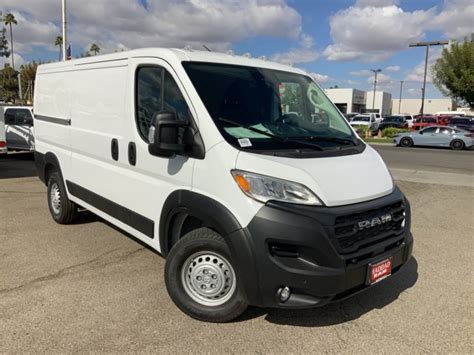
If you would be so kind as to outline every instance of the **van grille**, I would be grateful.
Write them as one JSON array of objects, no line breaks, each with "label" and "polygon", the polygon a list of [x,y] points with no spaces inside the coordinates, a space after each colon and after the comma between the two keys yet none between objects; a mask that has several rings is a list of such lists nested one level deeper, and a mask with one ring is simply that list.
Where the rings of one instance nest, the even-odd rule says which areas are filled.
[{"label": "van grille", "polygon": [[[344,254],[348,254],[356,252],[364,248],[374,245],[383,241],[403,234],[404,207],[401,201],[381,208],[373,209],[359,213],[337,217],[334,226],[334,237],[332,241],[339,253]],[[359,222],[379,217],[387,214],[391,214],[391,221],[361,230],[358,226]]]}]

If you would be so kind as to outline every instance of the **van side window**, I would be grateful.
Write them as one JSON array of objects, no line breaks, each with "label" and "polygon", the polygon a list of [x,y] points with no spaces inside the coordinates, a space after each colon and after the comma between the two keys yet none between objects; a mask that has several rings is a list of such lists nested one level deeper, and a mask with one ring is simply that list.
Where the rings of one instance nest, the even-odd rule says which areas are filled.
[{"label": "van side window", "polygon": [[171,111],[176,113],[179,120],[186,121],[191,119],[189,108],[177,84],[170,74],[160,67],[153,66],[151,67],[142,67],[138,69],[136,76],[136,118],[139,131],[143,138],[148,142],[148,134],[152,119],[155,113],[162,111]]},{"label": "van side window", "polygon": [[190,112],[187,104],[178,86],[175,81],[169,73],[165,71],[164,82],[164,111],[172,111],[176,113],[179,120],[186,121],[190,120]]},{"label": "van side window", "polygon": [[152,118],[155,113],[161,111],[163,106],[162,93],[162,77],[163,69],[156,67],[142,67],[138,69],[136,76],[136,118],[139,131],[142,137],[147,141],[148,133]]}]

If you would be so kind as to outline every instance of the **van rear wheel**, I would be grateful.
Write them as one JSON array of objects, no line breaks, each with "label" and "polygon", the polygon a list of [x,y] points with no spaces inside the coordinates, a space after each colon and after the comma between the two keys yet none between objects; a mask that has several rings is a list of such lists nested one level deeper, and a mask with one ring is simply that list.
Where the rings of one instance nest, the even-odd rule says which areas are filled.
[{"label": "van rear wheel", "polygon": [[168,292],[174,303],[184,312],[195,319],[212,322],[227,322],[233,320],[245,311],[247,304],[243,296],[230,255],[229,247],[221,236],[209,228],[200,228],[189,233],[179,240],[168,255],[165,268],[165,281]]},{"label": "van rear wheel", "polygon": [[78,213],[78,208],[76,204],[68,199],[67,193],[63,182],[58,172],[53,172],[50,176],[48,182],[47,192],[48,200],[48,204],[51,215],[55,222],[62,224],[67,224],[72,222],[77,217]]}]

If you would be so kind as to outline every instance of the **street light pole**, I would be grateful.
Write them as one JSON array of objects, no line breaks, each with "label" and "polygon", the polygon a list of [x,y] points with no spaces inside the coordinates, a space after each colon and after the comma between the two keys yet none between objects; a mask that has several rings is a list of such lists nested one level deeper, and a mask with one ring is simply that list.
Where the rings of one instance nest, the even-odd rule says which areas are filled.
[{"label": "street light pole", "polygon": [[449,41],[445,40],[441,40],[443,41],[420,42],[409,44],[409,47],[426,47],[425,57],[424,74],[422,93],[422,99],[420,111],[420,115],[423,115],[424,111],[424,105],[426,86],[426,81],[427,71],[429,52],[429,47],[432,46],[445,45],[449,44]]},{"label": "street light pole", "polygon": [[400,83],[400,87],[399,102],[398,112],[400,115],[401,108],[402,92],[403,82],[405,81],[401,80]]},{"label": "street light pole", "polygon": [[66,49],[67,51],[67,17],[66,4],[66,0],[62,0],[62,39],[63,37],[62,45],[62,49],[63,61],[67,61]]},{"label": "street light pole", "polygon": [[376,92],[377,76],[382,70],[380,69],[371,69],[372,73],[373,71],[375,76],[374,80],[374,84],[373,97],[373,102],[372,109],[376,108],[375,107],[375,96]]}]

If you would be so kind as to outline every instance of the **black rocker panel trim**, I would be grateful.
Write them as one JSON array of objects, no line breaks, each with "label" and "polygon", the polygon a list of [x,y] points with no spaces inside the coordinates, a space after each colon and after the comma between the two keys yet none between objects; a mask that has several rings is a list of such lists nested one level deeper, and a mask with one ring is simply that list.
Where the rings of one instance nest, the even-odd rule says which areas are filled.
[{"label": "black rocker panel trim", "polygon": [[154,239],[154,221],[118,204],[95,193],[70,181],[66,180],[68,190],[71,194],[84,201],[114,218],[144,234],[148,237]]}]

